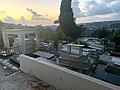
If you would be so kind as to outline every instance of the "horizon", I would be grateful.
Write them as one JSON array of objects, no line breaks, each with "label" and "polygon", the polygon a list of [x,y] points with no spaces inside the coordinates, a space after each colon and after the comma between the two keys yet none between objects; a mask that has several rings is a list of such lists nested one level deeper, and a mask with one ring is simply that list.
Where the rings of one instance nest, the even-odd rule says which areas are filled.
[{"label": "horizon", "polygon": [[[52,1],[48,3],[48,1],[46,0],[42,1],[36,0],[32,1],[22,0],[15,0],[12,2],[9,0],[3,0],[5,1],[1,1],[0,6],[0,19],[2,22],[9,23],[19,24],[32,26],[37,25],[48,25],[53,24],[53,21],[58,19],[59,14],[60,12],[60,8],[61,0],[50,0]],[[72,3],[72,8],[74,13],[74,17],[77,19],[76,22],[77,23],[89,23],[94,22],[107,21],[111,21],[120,20],[120,5],[119,7],[120,1],[118,0],[73,0]]]}]

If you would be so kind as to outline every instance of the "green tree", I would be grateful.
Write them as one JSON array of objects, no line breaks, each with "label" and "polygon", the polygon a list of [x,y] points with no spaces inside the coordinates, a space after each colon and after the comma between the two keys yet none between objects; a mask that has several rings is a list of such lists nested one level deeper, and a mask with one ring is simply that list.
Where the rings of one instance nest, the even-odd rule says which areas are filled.
[{"label": "green tree", "polygon": [[66,37],[64,33],[63,32],[59,26],[55,32],[54,31],[52,36],[51,39],[54,43],[54,47],[57,49],[58,49],[59,41],[67,39],[66,38]]},{"label": "green tree", "polygon": [[93,32],[91,36],[99,38],[109,38],[110,34],[111,36],[111,31],[107,30],[104,26],[103,28],[101,28]]},{"label": "green tree", "polygon": [[59,42],[61,40],[65,40],[66,38],[65,34],[63,33],[63,29],[62,31],[60,27],[58,27],[56,31],[53,30],[49,28],[44,28],[40,26],[36,27],[37,31],[38,29],[38,34],[37,32],[39,39],[41,39],[45,42],[53,41],[54,46],[57,50]]},{"label": "green tree", "polygon": [[111,34],[110,38],[110,42],[111,41],[115,43],[114,51],[120,52],[120,32],[119,31],[115,31]]},{"label": "green tree", "polygon": [[4,25],[4,23],[0,21],[0,49],[4,46],[3,42],[2,29]]},{"label": "green tree", "polygon": [[0,31],[0,48],[2,48],[4,46],[3,41],[2,31]]},{"label": "green tree", "polygon": [[75,22],[75,18],[73,18],[73,12],[71,6],[71,4],[72,0],[62,0],[60,9],[60,13],[59,20],[60,26],[62,29],[64,34],[68,37],[72,38],[74,40],[78,38],[79,36],[80,38],[80,32],[82,31],[79,30],[79,26],[77,26]]}]

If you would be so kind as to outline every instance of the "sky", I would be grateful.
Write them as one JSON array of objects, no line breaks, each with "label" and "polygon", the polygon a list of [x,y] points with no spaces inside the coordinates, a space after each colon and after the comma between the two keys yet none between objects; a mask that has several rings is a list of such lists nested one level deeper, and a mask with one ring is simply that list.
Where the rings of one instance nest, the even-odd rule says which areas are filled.
[{"label": "sky", "polygon": [[[61,0],[0,0],[0,20],[7,23],[11,23],[27,25],[42,25],[53,24],[53,21],[58,19],[58,17],[60,13],[60,6]],[[76,23],[83,23],[90,22],[103,21],[116,20],[120,20],[120,0],[73,0],[72,3],[72,7],[74,14],[75,19],[76,17]]]}]

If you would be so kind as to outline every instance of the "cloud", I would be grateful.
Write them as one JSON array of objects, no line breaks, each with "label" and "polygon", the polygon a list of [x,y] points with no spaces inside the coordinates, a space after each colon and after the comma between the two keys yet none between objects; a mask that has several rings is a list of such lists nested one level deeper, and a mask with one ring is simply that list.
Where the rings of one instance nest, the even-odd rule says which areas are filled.
[{"label": "cloud", "polygon": [[86,1],[85,4],[84,6],[83,4],[83,7],[81,11],[82,12],[84,12],[84,16],[86,17],[81,17],[77,19],[77,22],[89,22],[104,21],[119,20],[120,20],[120,0],[88,0],[90,1]]},{"label": "cloud", "polygon": [[25,21],[25,17],[23,16],[22,15],[19,21]]},{"label": "cloud", "polygon": [[116,1],[111,3],[111,7],[114,13],[115,12],[120,12],[120,1]]},{"label": "cloud", "polygon": [[103,4],[98,3],[95,1],[87,1],[84,8],[84,12],[86,16],[92,16],[97,15],[108,14],[113,13],[112,9],[105,4],[101,3]]},{"label": "cloud", "polygon": [[104,2],[110,3],[116,1],[120,1],[118,0],[101,0]]},{"label": "cloud", "polygon": [[75,18],[84,17],[84,15],[81,11],[79,7],[79,1],[77,0],[73,0],[72,3],[72,8],[74,15]]},{"label": "cloud", "polygon": [[21,24],[26,25],[24,24],[28,21],[26,20],[25,19],[22,15],[19,21],[18,19],[18,21],[13,18],[9,16],[6,16],[3,21],[3,22],[8,23],[17,24]]},{"label": "cloud", "polygon": [[50,22],[51,20],[47,18],[43,17],[43,15],[38,14],[38,13],[31,9],[29,9],[27,8],[28,11],[31,12],[32,16],[32,20],[42,21],[46,21]]},{"label": "cloud", "polygon": [[120,20],[120,13],[114,13],[113,14],[112,13],[110,17],[112,18],[110,19],[116,20]]},{"label": "cloud", "polygon": [[20,16],[22,17],[17,21],[15,22],[18,24],[23,24],[24,25],[28,23],[24,16]]},{"label": "cloud", "polygon": [[8,16],[6,16],[3,21],[6,23],[15,23],[16,22],[12,17]]},{"label": "cloud", "polygon": [[[52,24],[53,22],[49,19],[44,17],[44,16],[39,14],[31,9],[27,9],[29,8],[26,9],[32,14],[32,19],[30,20],[26,20],[24,16],[20,16],[22,17],[20,19],[16,21],[16,20],[9,16],[6,16],[3,21],[4,22],[8,23],[12,23],[19,24],[32,26],[44,24]],[[47,18],[48,14],[47,16],[45,15]]]},{"label": "cloud", "polygon": [[102,21],[106,21],[111,20],[106,16],[102,17],[104,16],[89,16],[85,18],[78,18],[77,20],[78,24],[79,22],[83,23],[94,22]]},{"label": "cloud", "polygon": [[100,15],[90,16],[83,18],[85,17],[79,18],[78,18],[76,22],[79,23],[79,22],[83,23],[88,22],[92,22],[105,21],[109,21],[120,20],[120,13],[112,13],[110,14]]},{"label": "cloud", "polygon": [[0,14],[5,14],[6,12],[7,11],[4,10],[0,11]]},{"label": "cloud", "polygon": [[46,18],[43,18],[39,20],[37,19],[38,20],[33,19],[35,20],[31,19],[33,20],[26,20],[22,15],[21,18],[18,20],[16,20],[9,16],[6,16],[3,21],[4,22],[6,23],[19,24],[31,26],[39,25],[43,24],[41,25],[48,24],[52,24],[52,22],[47,20]]},{"label": "cloud", "polygon": [[33,15],[34,16],[36,17],[43,16],[39,14],[31,9],[27,8],[27,10],[31,12]]}]

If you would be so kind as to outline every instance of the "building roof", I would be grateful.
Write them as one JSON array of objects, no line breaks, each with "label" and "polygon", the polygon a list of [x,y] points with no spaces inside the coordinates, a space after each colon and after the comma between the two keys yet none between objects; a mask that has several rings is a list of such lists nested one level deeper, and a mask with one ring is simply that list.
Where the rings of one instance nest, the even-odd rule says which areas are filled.
[{"label": "building roof", "polygon": [[34,54],[35,55],[49,59],[50,59],[56,55],[45,52],[39,51],[38,51],[32,54]]},{"label": "building roof", "polygon": [[101,50],[99,51],[103,50],[103,48],[92,45],[88,45],[89,48],[94,48],[92,49]]},{"label": "building roof", "polygon": [[[76,54],[78,55],[79,53],[79,49],[75,48],[71,48],[71,53]],[[67,52],[67,46],[64,45],[62,49],[59,50],[63,51]],[[84,51],[82,52],[84,56],[87,56],[89,53],[90,52]]]},{"label": "building roof", "polygon": [[83,48],[83,51],[88,52],[92,51],[96,51],[96,49],[95,49]]},{"label": "building roof", "polygon": [[76,47],[83,47],[84,45],[72,44],[67,44],[67,46]]},{"label": "building roof", "polygon": [[110,63],[112,59],[112,57],[113,56],[105,55],[104,54],[100,56],[99,60],[106,63]]},{"label": "building roof", "polygon": [[120,58],[116,57],[112,57],[112,60],[111,61],[115,64],[120,66]]},{"label": "building roof", "polygon": [[55,62],[52,61],[42,57],[39,57],[35,59],[38,59],[36,60],[43,61],[53,63]]},{"label": "building roof", "polygon": [[100,56],[99,60],[107,64],[108,63],[113,63],[117,65],[120,65],[120,58],[118,57],[117,57],[106,55],[104,55],[104,54]]}]

